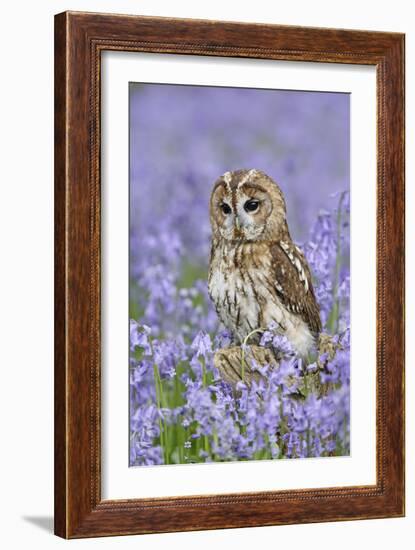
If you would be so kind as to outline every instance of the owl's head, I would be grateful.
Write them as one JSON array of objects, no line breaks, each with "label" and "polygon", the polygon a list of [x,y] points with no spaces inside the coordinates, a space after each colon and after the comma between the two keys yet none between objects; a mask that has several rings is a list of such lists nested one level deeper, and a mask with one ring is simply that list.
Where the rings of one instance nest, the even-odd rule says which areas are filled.
[{"label": "owl's head", "polygon": [[262,171],[254,169],[249,170],[244,169],[231,172],[227,172],[216,181],[213,188],[210,201],[210,219],[214,236],[228,240],[249,241],[272,240],[280,237],[288,230],[286,220],[286,210],[285,201],[281,189],[271,178]]}]

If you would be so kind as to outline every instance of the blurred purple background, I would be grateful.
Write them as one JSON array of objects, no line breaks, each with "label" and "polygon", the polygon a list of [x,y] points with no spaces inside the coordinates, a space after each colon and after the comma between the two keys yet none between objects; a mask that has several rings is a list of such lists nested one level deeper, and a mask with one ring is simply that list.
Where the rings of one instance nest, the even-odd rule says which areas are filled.
[{"label": "blurred purple background", "polygon": [[332,210],[336,202],[332,194],[349,189],[349,95],[342,93],[293,91],[130,83],[130,160],[132,249],[136,237],[143,234],[178,233],[184,254],[201,261],[207,260],[209,236],[208,201],[213,182],[225,171],[241,168],[255,168],[264,170],[280,185],[286,197],[289,225],[293,239],[300,242],[307,239],[313,222],[321,209]]}]

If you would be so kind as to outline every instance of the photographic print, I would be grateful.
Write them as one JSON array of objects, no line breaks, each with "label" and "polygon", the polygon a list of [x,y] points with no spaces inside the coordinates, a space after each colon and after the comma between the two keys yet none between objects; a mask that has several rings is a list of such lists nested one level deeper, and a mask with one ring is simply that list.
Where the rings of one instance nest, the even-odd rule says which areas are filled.
[{"label": "photographic print", "polygon": [[61,538],[77,538],[393,517],[405,515],[404,374],[404,152],[405,35],[372,31],[71,12],[55,15],[55,210],[54,531]]},{"label": "photographic print", "polygon": [[55,349],[54,455],[55,533],[62,538],[77,538],[393,517],[405,515],[404,374],[404,174],[404,109],[405,35],[386,32],[74,12],[55,15]]},{"label": "photographic print", "polygon": [[345,93],[159,84],[130,83],[129,96],[130,151],[129,272],[129,302],[130,466],[145,466],[254,460],[270,460],[346,456],[350,451],[350,95]]}]

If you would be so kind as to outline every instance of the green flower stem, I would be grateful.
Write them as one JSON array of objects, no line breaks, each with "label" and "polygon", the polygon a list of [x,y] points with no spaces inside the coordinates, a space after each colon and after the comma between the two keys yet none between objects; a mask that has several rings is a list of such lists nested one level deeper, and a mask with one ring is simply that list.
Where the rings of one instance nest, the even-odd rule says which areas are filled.
[{"label": "green flower stem", "polygon": [[[163,392],[163,388],[161,379],[158,367],[154,362],[153,367],[155,386],[157,407],[160,413],[162,407],[168,408],[168,404]],[[163,451],[165,465],[170,463],[169,457],[168,440],[168,427],[166,421],[163,416],[163,421],[159,416],[160,441]],[[154,358],[154,348],[151,339],[149,339],[149,342],[151,350],[151,354]]]},{"label": "green flower stem", "polygon": [[161,405],[161,401],[160,397],[157,377],[157,373],[158,369],[156,364],[153,365],[154,377],[155,385],[156,399],[156,403],[159,414],[158,423],[159,423],[160,439],[160,443],[162,447],[164,456],[166,452],[164,441],[164,432],[162,422],[162,420],[160,416]]},{"label": "green flower stem", "polygon": [[[202,370],[202,383],[204,388],[207,388],[207,374],[206,369],[205,358],[201,356],[200,362],[201,360]],[[208,437],[207,435],[203,435],[203,449],[205,452],[209,452],[209,442]]]},{"label": "green flower stem", "polygon": [[342,206],[345,195],[344,191],[340,196],[337,214],[337,232],[336,255],[336,260],[333,281],[333,304],[328,323],[329,328],[332,334],[336,333],[338,332],[339,314],[340,307],[338,295],[340,271],[341,267],[341,247],[340,242],[341,234],[342,212]]},{"label": "green flower stem", "polygon": [[[163,391],[162,383],[157,364],[154,363],[154,374],[156,391],[157,405],[160,411],[162,407],[167,408],[167,403],[164,396]],[[165,421],[164,417],[162,423],[160,418],[159,421],[159,425],[162,433],[163,431],[163,443],[162,443],[164,454],[165,464],[169,464],[168,439],[168,429],[166,419]],[[162,437],[159,438],[162,440]]]},{"label": "green flower stem", "polygon": [[[213,440],[216,447],[218,446],[219,442],[218,435],[216,429],[214,429],[213,434]],[[215,457],[213,454],[213,453],[211,449],[211,457],[214,461]]]},{"label": "green flower stem", "polygon": [[[178,419],[176,426],[176,431],[177,447],[179,456],[179,460],[182,465],[184,462],[184,451],[185,433],[185,429],[181,422]],[[174,391],[174,402],[173,406],[178,406],[181,402],[181,391],[179,378],[177,370],[176,372],[174,383],[175,386]]]}]

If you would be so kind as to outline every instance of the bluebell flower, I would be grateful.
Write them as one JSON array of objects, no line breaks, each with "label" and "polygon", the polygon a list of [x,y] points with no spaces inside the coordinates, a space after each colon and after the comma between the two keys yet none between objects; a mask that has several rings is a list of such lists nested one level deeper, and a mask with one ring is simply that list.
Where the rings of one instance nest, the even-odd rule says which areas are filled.
[{"label": "bluebell flower", "polygon": [[149,337],[151,331],[150,327],[144,325],[140,325],[134,320],[130,318],[130,348],[132,352],[137,347],[141,347],[146,355],[151,355],[152,353]]},{"label": "bluebell flower", "polygon": [[204,331],[199,331],[196,335],[191,345],[191,349],[195,351],[195,352],[198,357],[203,356],[201,357],[207,358],[212,351],[212,345],[211,340],[209,334],[202,332]]}]

